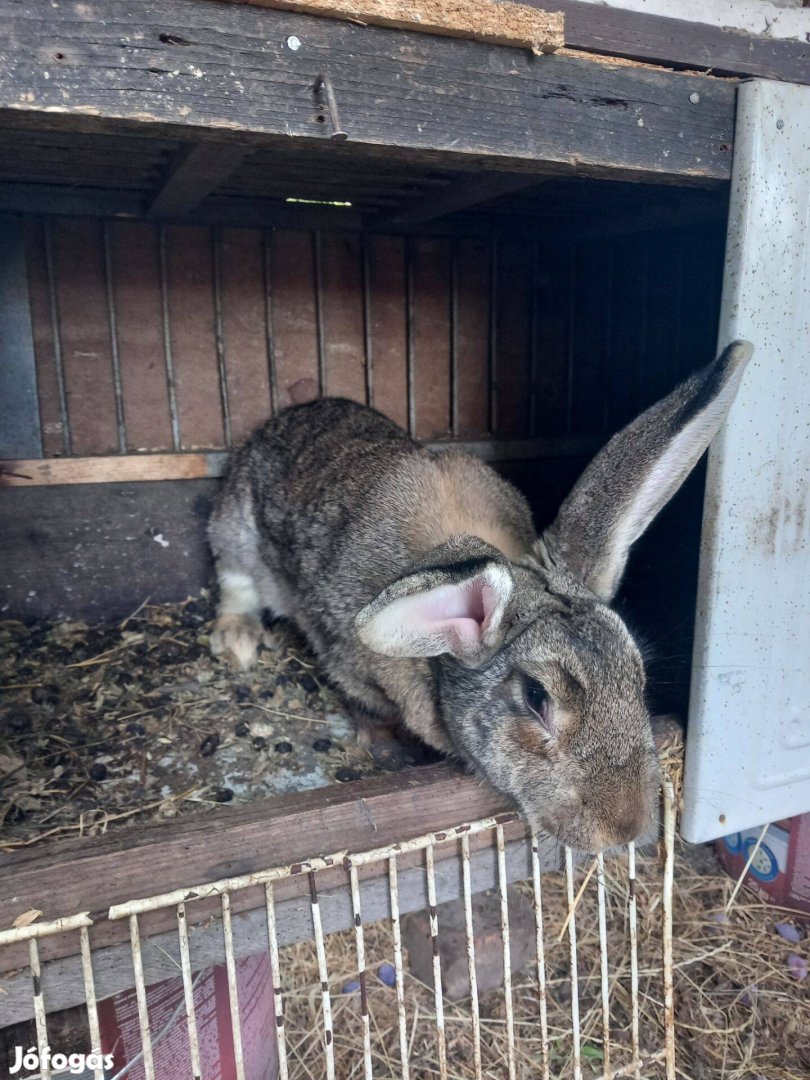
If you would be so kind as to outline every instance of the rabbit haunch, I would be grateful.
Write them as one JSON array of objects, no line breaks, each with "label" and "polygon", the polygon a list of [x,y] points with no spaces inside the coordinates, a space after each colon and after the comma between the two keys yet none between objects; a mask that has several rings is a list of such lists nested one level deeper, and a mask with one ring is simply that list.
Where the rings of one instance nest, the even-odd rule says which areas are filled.
[{"label": "rabbit haunch", "polygon": [[324,672],[364,714],[384,724],[400,722],[430,745],[454,753],[517,802],[532,824],[585,851],[631,840],[652,827],[657,799],[657,774],[641,656],[629,632],[609,605],[618,587],[630,548],[690,472],[724,420],[752,349],[739,341],[614,437],[584,471],[550,527],[538,538],[525,499],[480,460],[455,451],[432,455],[381,414],[350,401],[327,399],[287,409],[255,433],[233,458],[208,529],[220,585],[220,605],[211,647],[242,667],[251,664],[262,637],[261,609],[293,620],[311,643]]}]

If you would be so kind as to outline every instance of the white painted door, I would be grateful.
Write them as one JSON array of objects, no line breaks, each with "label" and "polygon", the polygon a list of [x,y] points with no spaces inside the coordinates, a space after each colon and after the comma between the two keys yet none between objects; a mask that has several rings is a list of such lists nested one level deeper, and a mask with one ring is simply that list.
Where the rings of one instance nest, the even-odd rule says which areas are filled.
[{"label": "white painted door", "polygon": [[738,338],[750,339],[756,350],[728,420],[710,452],[705,502],[687,749],[682,833],[690,842],[707,840],[810,810],[810,87],[752,80],[739,88],[730,213],[719,344]]}]

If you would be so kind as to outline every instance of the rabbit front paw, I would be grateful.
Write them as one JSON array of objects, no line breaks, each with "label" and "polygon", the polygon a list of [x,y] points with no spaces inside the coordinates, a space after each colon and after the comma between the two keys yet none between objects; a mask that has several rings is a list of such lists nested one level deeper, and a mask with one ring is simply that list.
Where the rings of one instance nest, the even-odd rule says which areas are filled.
[{"label": "rabbit front paw", "polygon": [[214,656],[221,656],[239,670],[246,670],[253,666],[259,645],[265,636],[261,621],[257,616],[246,614],[222,614],[217,619],[211,637],[211,649]]}]

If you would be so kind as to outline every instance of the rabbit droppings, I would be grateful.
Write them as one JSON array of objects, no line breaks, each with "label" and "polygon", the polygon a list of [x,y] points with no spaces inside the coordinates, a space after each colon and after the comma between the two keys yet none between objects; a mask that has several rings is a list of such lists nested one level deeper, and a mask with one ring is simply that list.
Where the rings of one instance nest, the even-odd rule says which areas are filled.
[{"label": "rabbit droppings", "polygon": [[310,642],[326,675],[366,713],[384,723],[399,721],[433,748],[453,753],[515,800],[533,826],[582,851],[598,851],[655,831],[658,773],[639,648],[611,606],[632,545],[688,475],[725,419],[753,347],[740,340],[613,437],[588,466],[548,529],[538,537],[524,496],[478,459],[454,450],[432,454],[380,413],[345,399],[324,399],[286,409],[256,432],[233,457],[208,529],[221,593],[212,647],[243,669],[252,663],[262,636],[261,610],[292,619]]}]

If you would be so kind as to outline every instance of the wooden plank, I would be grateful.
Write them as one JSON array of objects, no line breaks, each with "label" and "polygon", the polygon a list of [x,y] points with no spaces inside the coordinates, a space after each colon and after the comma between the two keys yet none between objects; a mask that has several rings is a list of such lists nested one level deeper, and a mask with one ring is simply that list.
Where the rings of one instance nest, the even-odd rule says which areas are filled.
[{"label": "wooden plank", "polygon": [[[0,855],[0,927],[9,928],[19,913],[38,906],[46,919],[89,910],[100,915],[91,937],[95,946],[105,946],[127,938],[127,922],[108,922],[100,908],[99,882],[104,883],[102,908],[133,899],[306,860],[315,855],[373,848],[512,809],[502,797],[486,784],[445,764],[410,769],[345,785],[338,785],[262,800],[243,807],[190,816],[167,823],[153,823],[102,838],[36,847],[28,851]],[[61,938],[42,942],[43,959],[76,951],[76,942]],[[0,971],[20,966],[12,948],[0,953]],[[174,912],[157,912],[144,920],[144,929],[161,929],[161,921]],[[241,896],[239,910],[262,903],[261,890],[258,897]],[[294,880],[291,891],[302,887]]]},{"label": "wooden plank", "polygon": [[350,234],[330,233],[320,237],[320,274],[324,357],[325,395],[346,397],[363,403],[367,403],[367,385],[365,347],[363,269],[360,237]]},{"label": "wooden plank", "polygon": [[314,238],[310,232],[292,231],[273,234],[270,240],[270,289],[275,370],[278,394],[277,407],[313,400],[322,394],[316,307],[314,250]]},{"label": "wooden plank", "polygon": [[[810,42],[785,40],[697,22],[571,0],[554,0],[553,6],[563,14],[565,44],[568,48],[646,62],[742,76],[768,78],[803,84],[810,82]],[[547,0],[520,0],[532,6],[542,7]]]},{"label": "wooden plank", "polygon": [[149,204],[147,211],[148,216],[155,218],[181,218],[192,212],[236,170],[249,152],[248,148],[232,143],[212,143],[195,144],[182,149],[171,164],[167,176]]},{"label": "wooden plank", "polygon": [[65,389],[73,452],[79,454],[101,454],[119,449],[119,431],[117,426],[111,337],[101,227],[99,222],[76,219],[60,219],[51,226],[54,280]]},{"label": "wooden plank", "polygon": [[450,289],[450,242],[443,239],[416,238],[413,242],[412,357],[413,434],[420,439],[446,438],[450,433],[451,420]]},{"label": "wooden plank", "polygon": [[199,453],[170,453],[164,454],[122,455],[109,457],[34,459],[18,460],[8,459],[0,462],[0,487],[22,487],[73,484],[126,483],[178,479],[191,479],[215,475],[212,469],[218,468],[223,455],[207,455]]},{"label": "wooden plank", "polygon": [[571,323],[570,360],[570,377],[568,407],[570,433],[574,435],[595,435],[605,430],[606,418],[606,397],[608,386],[612,276],[612,269],[609,246],[589,242],[577,245],[575,259],[573,310]]},{"label": "wooden plank", "polygon": [[367,222],[373,229],[409,228],[499,197],[517,192],[538,184],[538,177],[505,173],[492,173],[465,177],[449,188],[438,193],[431,193],[409,201],[391,213],[376,215]]},{"label": "wooden plank", "polygon": [[170,226],[165,229],[168,308],[172,361],[176,388],[181,448],[186,449],[222,447],[226,445],[223,404],[215,339],[215,323],[212,236],[208,228],[188,226]]},{"label": "wooden plank", "polygon": [[507,5],[489,0],[233,0],[273,9],[346,20],[355,23],[409,30],[527,48],[537,54],[553,52],[563,45],[563,17],[559,13],[536,9],[519,2]]},{"label": "wooden plank", "polygon": [[528,435],[530,428],[531,382],[531,322],[532,254],[531,246],[519,241],[502,241],[497,246],[496,321],[495,354],[493,359],[495,387],[495,432],[504,437]]},{"label": "wooden plank", "polygon": [[160,254],[156,226],[142,222],[113,222],[108,225],[112,280],[127,446],[129,450],[168,450],[173,447],[162,325],[163,321],[160,278]]},{"label": "wooden plank", "polygon": [[[311,85],[319,70],[328,69],[352,148],[383,148],[387,157],[454,167],[457,161],[542,173],[552,164],[571,172],[689,182],[728,181],[730,174],[735,86],[718,79],[560,55],[539,58],[491,45],[200,0],[176,0],[169,15],[157,0],[145,0],[135,9],[124,0],[104,0],[104,18],[91,23],[75,5],[45,8],[0,0],[0,18],[7,30],[0,48],[0,119],[43,129],[149,133],[185,139],[222,140],[221,131],[238,133],[240,143],[288,144],[298,136],[323,144],[329,137]],[[70,57],[70,63],[41,63],[40,58],[59,52]],[[286,41],[297,37],[303,47],[291,50]],[[190,44],[171,45],[173,33]]]},{"label": "wooden plank", "polygon": [[0,219],[0,295],[3,299],[0,308],[0,450],[0,456],[20,455],[40,458],[43,450],[37,390],[36,368],[26,269],[24,232],[21,221]]},{"label": "wooden plank", "polygon": [[246,229],[222,229],[217,236],[222,339],[225,360],[232,444],[239,443],[271,414],[270,379],[265,303],[264,246],[262,232]]},{"label": "wooden plank", "polygon": [[24,220],[30,311],[35,359],[43,452],[47,455],[70,452],[61,393],[61,360],[57,355],[59,344],[56,337],[49,277],[46,232],[42,222],[28,218]]},{"label": "wooden plank", "polygon": [[536,302],[532,363],[533,367],[534,401],[533,431],[549,438],[558,437],[567,430],[567,410],[569,367],[569,346],[571,330],[571,306],[572,246],[569,242],[551,246],[539,243],[535,276]]},{"label": "wooden plank", "polygon": [[[42,973],[43,992],[49,1011],[61,1010],[83,1002],[78,960],[73,956],[46,961]],[[103,947],[94,953],[94,974],[97,996],[101,999],[129,988],[133,982],[131,952],[127,943]],[[176,929],[151,934],[144,945],[144,972],[147,985],[175,976],[180,959]],[[281,947],[312,938],[311,910],[306,896],[277,899],[275,907],[277,939]],[[223,962],[224,950],[221,920],[215,911],[205,923],[189,926],[190,957],[195,971]],[[400,914],[427,909],[425,868],[407,858],[398,860],[398,894]],[[348,886],[326,888],[320,873],[318,883],[324,933],[329,934],[354,926]],[[265,913],[255,906],[234,920],[234,951],[237,958],[265,950],[267,933]],[[32,1016],[32,1001],[29,972],[25,970],[2,977],[4,1022],[14,1023]],[[386,873],[363,877],[361,918],[365,925],[390,917],[390,891]],[[470,872],[472,894],[498,887],[497,860],[493,847],[471,847]],[[437,848],[435,876],[437,902],[457,899],[461,893],[461,878],[457,859],[441,857],[446,849]],[[523,839],[510,839],[505,848],[506,877],[509,882],[526,880],[532,875],[529,844]],[[559,853],[553,842],[541,843],[539,854],[543,872],[559,868]]]}]

